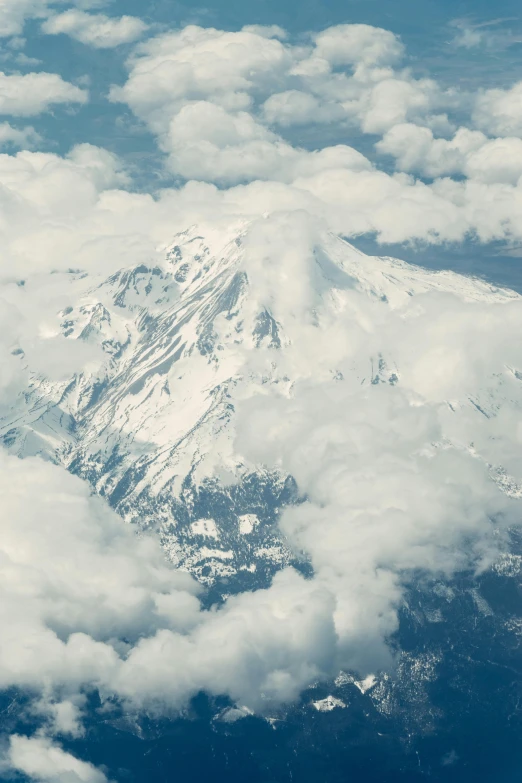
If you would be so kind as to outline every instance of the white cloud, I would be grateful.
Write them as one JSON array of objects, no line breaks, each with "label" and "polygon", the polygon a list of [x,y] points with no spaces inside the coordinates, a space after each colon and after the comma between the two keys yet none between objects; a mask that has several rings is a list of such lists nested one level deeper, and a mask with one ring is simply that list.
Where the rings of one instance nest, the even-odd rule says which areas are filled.
[{"label": "white cloud", "polygon": [[40,702],[33,702],[30,710],[35,717],[42,718],[47,722],[47,728],[50,734],[65,736],[76,738],[84,736],[85,730],[82,721],[84,714],[84,709],[87,700],[85,694],[73,694],[71,698],[60,701],[54,701],[48,702],[44,696]]},{"label": "white cloud", "polygon": [[31,116],[40,114],[48,110],[53,106],[59,104],[77,103],[82,104],[86,103],[88,96],[87,92],[72,84],[63,80],[59,75],[42,72],[23,74],[6,74],[0,71],[0,114],[4,114],[19,116]]},{"label": "white cloud", "polygon": [[[522,194],[511,169],[508,175],[491,162],[472,159],[478,179],[459,181],[439,178],[429,185],[401,172],[391,176],[373,167],[367,159],[352,148],[341,145],[311,153],[299,151],[288,144],[255,137],[260,127],[247,118],[244,127],[232,124],[232,132],[246,134],[242,147],[246,160],[234,158],[234,145],[226,149],[193,136],[182,149],[193,149],[193,156],[184,163],[205,179],[213,165],[222,167],[222,176],[248,178],[248,174],[269,179],[223,190],[203,183],[158,192],[157,197],[123,191],[128,180],[117,159],[108,152],[83,144],[64,158],[52,154],[23,151],[15,155],[0,155],[0,178],[4,221],[2,228],[0,278],[17,280],[40,270],[78,268],[115,270],[123,265],[157,257],[157,247],[167,243],[175,231],[215,215],[225,220],[283,210],[304,210],[325,220],[331,229],[350,237],[373,231],[382,241],[399,242],[415,239],[433,242],[462,239],[470,233],[485,239],[522,239],[519,216]],[[271,169],[276,168],[281,182],[269,181]],[[230,116],[223,110],[224,127],[227,134]],[[216,121],[211,133],[222,133],[222,126]],[[210,103],[210,109],[217,118],[221,110]],[[208,158],[198,158],[197,151],[206,149]],[[424,162],[435,165],[427,153]],[[448,159],[434,160],[439,167]]]},{"label": "white cloud", "polygon": [[454,38],[452,42],[455,46],[470,49],[478,46],[483,42],[486,35],[483,30],[475,29],[471,27],[466,27],[462,27]]},{"label": "white cloud", "polygon": [[[66,0],[3,0],[0,4],[0,37],[4,37],[19,36],[23,31],[27,19],[41,19],[46,17],[50,12],[50,7],[68,1]],[[72,0],[71,4],[83,8],[90,8],[98,5],[103,4],[104,0]]]},{"label": "white cloud", "polygon": [[11,735],[7,761],[11,769],[28,777],[38,783],[107,783],[107,779],[104,773],[89,763],[80,761],[47,738],[43,736],[29,738],[21,735]]},{"label": "white cloud", "polygon": [[460,127],[452,139],[435,138],[431,129],[413,124],[398,124],[391,128],[376,145],[378,151],[395,157],[398,170],[419,173],[432,178],[448,175],[463,174],[471,181],[490,183],[503,183],[516,185],[522,174],[522,140],[518,138],[506,138],[488,139],[483,133]]},{"label": "white cloud", "polygon": [[[3,490],[10,488],[2,512],[3,537],[1,555],[6,567],[0,580],[2,624],[6,630],[0,655],[0,687],[15,685],[41,691],[38,711],[48,713],[51,723],[75,729],[75,716],[55,706],[74,697],[84,688],[97,687],[103,696],[113,694],[132,703],[162,709],[179,708],[201,688],[214,693],[230,693],[234,699],[251,703],[255,708],[295,698],[308,681],[329,673],[335,642],[331,596],[319,585],[309,583],[292,571],[279,574],[270,590],[233,597],[220,611],[202,612],[196,597],[197,587],[187,573],[167,568],[158,546],[150,540],[136,538],[131,530],[99,500],[92,498],[86,485],[55,467],[35,459],[18,460],[1,454]],[[27,504],[28,481],[34,502]]]},{"label": "white cloud", "polygon": [[189,26],[177,33],[169,33],[150,40],[139,46],[135,56],[130,60],[131,76],[123,88],[113,88],[113,98],[127,102],[138,116],[145,115],[158,131],[164,128],[175,114],[186,102],[210,99],[228,110],[245,110],[251,105],[251,90],[271,90],[292,63],[291,53],[281,42],[253,32],[243,31],[236,33]]},{"label": "white cloud", "polygon": [[435,103],[438,87],[432,80],[425,79],[420,81],[392,78],[388,78],[378,82],[369,92],[363,95],[359,111],[362,129],[365,133],[380,134],[399,123],[403,123],[412,116],[430,113]]},{"label": "white cloud", "polygon": [[98,48],[111,48],[126,43],[132,42],[141,37],[148,27],[140,18],[128,16],[112,18],[102,14],[91,14],[75,9],[70,9],[62,13],[50,16],[42,25],[42,31],[49,35],[65,34],[85,44]]},{"label": "white cloud", "polygon": [[357,125],[366,133],[382,133],[397,123],[421,117],[435,123],[434,111],[453,101],[453,97],[441,91],[434,81],[427,79],[417,80],[407,71],[394,71],[391,66],[401,58],[403,49],[398,37],[384,30],[364,25],[344,25],[326,30],[314,37],[310,45],[297,47],[287,42],[266,37],[263,30],[252,27],[233,33],[190,26],[178,33],[164,35],[142,44],[129,62],[130,73],[126,84],[111,89],[111,100],[126,102],[158,138],[160,147],[169,157],[170,168],[178,175],[230,184],[256,178],[289,180],[296,175],[292,159],[305,160],[305,150],[292,150],[282,136],[270,129],[313,123],[337,124],[342,128]]},{"label": "white cloud", "polygon": [[189,103],[181,109],[172,120],[168,132],[168,142],[171,164],[175,171],[188,179],[212,180],[229,184],[244,180],[277,178],[281,180],[291,181],[300,176],[325,168],[346,166],[357,170],[371,168],[369,161],[352,148],[341,145],[311,153],[295,148],[258,123],[246,112],[229,113],[223,107],[207,101]]},{"label": "white cloud", "polygon": [[284,29],[277,25],[257,25],[247,25],[243,27],[243,31],[269,38],[277,38],[284,41],[288,36],[288,34]]},{"label": "white cloud", "polygon": [[188,178],[212,179],[226,183],[272,177],[281,165],[286,171],[286,160],[296,158],[296,152],[278,136],[258,122],[250,110],[253,103],[252,93],[269,94],[291,65],[292,58],[288,48],[278,40],[266,37],[265,31],[251,28],[235,33],[190,26],[179,32],[163,35],[141,45],[131,63],[131,75],[124,87],[112,87],[111,99],[128,103],[136,114],[144,120],[158,137],[160,145],[169,155],[171,170]]},{"label": "white cloud", "polygon": [[435,138],[431,129],[410,123],[399,123],[390,128],[376,147],[379,152],[394,156],[399,170],[409,172],[418,172],[430,177],[436,177],[448,174],[462,173],[468,155],[483,146],[487,141],[487,137],[479,131],[472,131],[466,128],[460,128],[456,133],[453,139]]},{"label": "white cloud", "polygon": [[26,18],[44,17],[47,9],[47,4],[46,0],[3,0],[0,6],[0,36],[3,37],[18,35],[22,32]]},{"label": "white cloud", "polygon": [[473,23],[468,19],[456,19],[451,22],[450,26],[459,30],[451,42],[453,46],[471,49],[478,47],[486,48],[498,52],[506,49],[519,41],[516,31],[505,27],[505,23],[517,21],[515,17],[500,17],[480,23]]},{"label": "white cloud", "polygon": [[8,122],[0,123],[0,145],[5,146],[11,146],[21,148],[32,149],[41,141],[41,137],[34,128],[29,126],[20,129],[12,127]]},{"label": "white cloud", "polygon": [[[13,678],[23,686],[42,686],[47,678],[74,693],[80,682],[108,682],[105,678],[115,671],[119,655],[104,641],[118,638],[137,639],[144,631],[153,633],[155,627],[190,627],[198,615],[196,588],[187,574],[170,570],[163,564],[161,554],[149,540],[138,541],[130,530],[99,501],[90,497],[88,487],[59,469],[36,460],[19,460],[2,456],[5,481],[11,481],[10,497],[2,513],[5,532],[2,555],[11,568],[3,583],[3,619],[11,628],[3,646],[0,667],[0,681],[5,688]],[[31,508],[24,508],[23,493],[28,481],[40,501]],[[156,603],[161,595],[171,596],[170,602]],[[16,533],[14,518],[21,526]],[[23,616],[16,614],[23,605]]]},{"label": "white cloud", "polygon": [[468,156],[464,168],[464,173],[469,179],[488,183],[508,183],[516,186],[522,174],[522,138],[498,138],[487,142]]},{"label": "white cloud", "polygon": [[363,24],[346,24],[329,28],[314,36],[316,48],[314,55],[323,58],[335,66],[345,65],[382,66],[392,65],[403,57],[404,48],[399,38],[390,31]]},{"label": "white cloud", "polygon": [[486,132],[501,136],[522,136],[522,81],[505,90],[501,89],[493,89],[482,92],[477,98],[473,115],[473,119],[477,126]]},{"label": "white cloud", "polygon": [[319,123],[329,123],[335,120],[342,120],[345,114],[341,106],[335,102],[329,103],[322,101],[316,96],[310,93],[299,90],[289,90],[284,92],[271,95],[265,102],[263,106],[263,114],[269,124],[284,126]]}]

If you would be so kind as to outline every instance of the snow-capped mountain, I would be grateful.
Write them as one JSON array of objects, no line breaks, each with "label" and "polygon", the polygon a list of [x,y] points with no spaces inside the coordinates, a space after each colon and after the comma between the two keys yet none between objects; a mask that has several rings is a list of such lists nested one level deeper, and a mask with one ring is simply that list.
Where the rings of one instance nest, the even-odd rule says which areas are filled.
[{"label": "snow-capped mountain", "polygon": [[[272,387],[287,397],[303,375],[313,375],[334,385],[345,380],[347,369],[323,356],[317,368],[305,346],[296,359],[286,359],[300,319],[313,330],[347,315],[347,296],[378,306],[378,314],[410,308],[430,291],[485,305],[520,301],[517,294],[448,272],[432,272],[392,259],[365,256],[340,237],[325,233],[313,242],[305,267],[311,293],[295,290],[296,280],[277,278],[272,288],[258,283],[272,269],[278,246],[261,259],[252,249],[252,227],[246,222],[222,233],[192,227],[175,237],[159,264],[127,267],[103,280],[75,271],[55,275],[55,282],[67,295],[71,304],[56,314],[55,334],[99,350],[99,362],[58,382],[33,372],[30,387],[2,423],[1,436],[11,452],[23,456],[39,454],[62,463],[89,482],[127,520],[157,531],[170,558],[187,566],[204,582],[219,576],[241,578],[268,573],[292,559],[275,524],[279,506],[296,496],[291,478],[245,460],[234,447],[236,401]],[[401,368],[383,335],[381,351],[377,323],[365,353],[360,352],[347,366],[355,383],[368,386],[401,384]],[[510,379],[497,379],[493,392],[489,385],[448,404],[457,416],[459,407],[485,419],[501,405],[506,393],[520,397],[517,368],[504,369]],[[282,294],[291,304],[284,309],[277,301]]]}]

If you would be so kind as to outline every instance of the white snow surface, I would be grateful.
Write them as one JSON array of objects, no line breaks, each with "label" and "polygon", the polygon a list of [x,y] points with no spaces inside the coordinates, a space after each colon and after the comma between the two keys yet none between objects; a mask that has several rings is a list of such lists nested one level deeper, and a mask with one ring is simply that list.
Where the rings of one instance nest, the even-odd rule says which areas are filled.
[{"label": "white snow surface", "polygon": [[330,712],[337,708],[345,708],[347,705],[341,700],[331,695],[324,699],[312,702],[313,706],[317,711],[322,712]]}]

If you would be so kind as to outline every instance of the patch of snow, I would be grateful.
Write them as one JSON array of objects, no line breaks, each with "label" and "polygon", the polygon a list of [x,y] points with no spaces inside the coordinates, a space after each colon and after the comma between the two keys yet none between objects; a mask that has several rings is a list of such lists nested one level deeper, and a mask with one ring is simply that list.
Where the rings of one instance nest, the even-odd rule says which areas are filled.
[{"label": "patch of snow", "polygon": [[491,567],[498,575],[510,577],[518,576],[522,571],[522,557],[518,555],[508,553],[501,556],[497,562]]},{"label": "patch of snow", "polygon": [[256,514],[247,514],[239,517],[239,532],[243,535],[248,535],[252,533],[259,524],[259,520]]},{"label": "patch of snow", "polygon": [[313,707],[320,712],[329,712],[337,708],[345,708],[347,705],[341,700],[335,697],[330,695],[324,699],[312,703]]},{"label": "patch of snow", "polygon": [[439,623],[444,621],[443,615],[439,608],[434,610],[425,610],[425,614],[426,620],[430,623]]},{"label": "patch of snow", "polygon": [[260,559],[265,559],[274,563],[284,563],[288,561],[288,554],[282,547],[274,546],[267,547],[261,547],[256,550],[256,557]]},{"label": "patch of snow", "polygon": [[219,539],[219,532],[216,524],[213,519],[200,519],[191,524],[191,532],[195,535],[203,536],[208,538]]},{"label": "patch of snow", "polygon": [[246,706],[238,707],[237,706],[226,709],[220,713],[217,719],[226,723],[233,723],[246,717],[251,716],[255,713]]},{"label": "patch of snow", "polygon": [[341,687],[347,684],[354,684],[354,677],[342,671],[341,671],[334,681],[337,687]]},{"label": "patch of snow", "polygon": [[202,547],[199,551],[199,558],[206,558],[222,560],[228,560],[234,558],[234,554],[232,550],[228,550],[210,549],[206,547]]},{"label": "patch of snow", "polygon": [[364,679],[360,681],[353,680],[355,685],[359,690],[363,695],[370,690],[375,686],[377,682],[377,678],[371,674]]}]

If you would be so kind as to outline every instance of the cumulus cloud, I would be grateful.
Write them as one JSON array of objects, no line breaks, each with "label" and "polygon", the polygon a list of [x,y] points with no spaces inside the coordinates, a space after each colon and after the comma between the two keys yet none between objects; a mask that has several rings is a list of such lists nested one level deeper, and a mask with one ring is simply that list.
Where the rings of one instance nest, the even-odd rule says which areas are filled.
[{"label": "cumulus cloud", "polygon": [[15,128],[6,122],[0,124],[0,145],[7,146],[30,149],[38,145],[42,140],[40,136],[33,127],[29,126],[22,128]]},{"label": "cumulus cloud", "polygon": [[[2,455],[4,489],[10,488],[1,523],[6,534],[2,546],[2,622],[7,629],[0,659],[0,685],[4,688],[14,685],[40,691],[46,701],[39,700],[36,708],[63,731],[69,725],[76,732],[76,714],[63,706],[85,689],[98,688],[102,696],[117,696],[136,706],[177,710],[200,689],[226,694],[257,707],[293,699],[309,681],[332,670],[335,644],[331,597],[320,584],[308,583],[294,571],[280,573],[269,590],[232,597],[221,610],[203,612],[197,599],[198,587],[188,574],[168,568],[158,545],[147,539],[140,539],[101,501],[90,497],[88,487],[59,468],[34,459],[20,460]],[[26,490],[29,480],[36,503],[28,508]]]},{"label": "cumulus cloud", "polygon": [[317,123],[329,123],[343,118],[344,114],[341,106],[334,102],[330,104],[321,101],[316,95],[300,90],[290,90],[280,93],[275,93],[266,100],[263,106],[263,113],[268,123],[283,126],[303,125]]},{"label": "cumulus cloud", "polygon": [[[295,184],[326,160],[324,181],[329,178],[349,179],[356,153],[347,145],[318,151],[296,147],[284,136],[293,125],[334,125],[337,134],[349,134],[355,126],[365,133],[384,137],[377,144],[378,152],[395,157],[397,170],[434,179],[464,175],[470,183],[517,186],[520,171],[516,120],[517,84],[510,90],[489,90],[475,99],[455,89],[443,89],[433,78],[417,78],[410,69],[402,67],[405,51],[398,37],[386,30],[363,25],[339,25],[310,37],[309,41],[297,47],[280,33],[249,27],[235,33],[191,26],[177,32],[161,35],[139,46],[128,62],[129,76],[125,84],[111,88],[111,100],[126,103],[154,134],[172,172],[188,180],[196,179],[228,186],[257,179]],[[421,222],[433,225],[409,238],[454,239],[475,232],[476,203],[465,209],[467,226],[456,232],[451,224],[460,223],[459,207],[464,205],[459,195],[456,203],[441,205],[436,215]],[[400,189],[406,198],[421,193],[426,204],[459,191],[440,184],[429,193],[416,183],[403,178]],[[474,113],[469,126],[453,127],[451,116],[456,107]],[[490,233],[491,238],[519,232],[509,216]],[[470,186],[464,196],[471,201],[479,189]],[[386,180],[386,191],[399,187],[399,181]],[[406,238],[407,232],[397,228],[396,237]],[[448,228],[443,227],[442,212],[448,217]],[[484,132],[498,134],[498,139],[487,138]],[[504,209],[509,198],[507,190],[503,192]],[[510,194],[516,204],[517,190]]]},{"label": "cumulus cloud", "polygon": [[381,133],[396,123],[419,116],[431,117],[436,109],[448,99],[431,79],[416,80],[408,71],[394,71],[391,66],[402,58],[403,48],[396,36],[384,30],[364,25],[340,25],[315,36],[308,46],[297,47],[285,41],[267,37],[264,31],[251,27],[232,33],[193,26],[155,38],[139,47],[129,62],[130,73],[126,85],[112,87],[111,98],[128,104],[158,138],[160,146],[168,155],[171,169],[184,177],[211,180],[228,184],[254,178],[287,180],[295,175],[294,166],[288,167],[289,157],[305,159],[308,151],[293,149],[271,126],[282,128],[312,122],[360,125],[366,133]]},{"label": "cumulus cloud", "polygon": [[41,17],[45,15],[47,7],[47,0],[5,0],[0,7],[0,35],[3,37],[18,35],[22,32],[26,18]]},{"label": "cumulus cloud", "polygon": [[343,145],[310,153],[293,147],[255,121],[248,112],[239,112],[233,115],[214,103],[200,101],[184,106],[171,122],[168,134],[171,164],[177,172],[188,179],[212,180],[228,184],[256,179],[270,179],[276,176],[281,180],[291,182],[301,175],[332,167],[363,169],[372,167],[370,162],[354,149]]},{"label": "cumulus cloud", "polygon": [[486,137],[479,131],[471,131],[466,128],[460,129],[452,140],[447,140],[443,138],[436,139],[431,129],[411,123],[398,123],[387,131],[381,140],[376,145],[377,152],[393,156],[396,160],[396,165],[398,170],[409,172],[420,172],[433,177],[461,172],[466,153],[483,145],[486,141]]},{"label": "cumulus cloud", "polygon": [[479,95],[476,101],[473,118],[477,126],[486,132],[501,136],[522,136],[522,81],[514,85],[509,89],[496,89],[486,90]]},{"label": "cumulus cloud", "polygon": [[62,79],[59,75],[42,72],[37,72],[25,74],[7,74],[0,71],[0,114],[4,114],[19,116],[31,116],[41,114],[53,106],[59,104],[77,103],[84,104],[88,98],[88,92]]},{"label": "cumulus cloud", "polygon": [[70,9],[62,13],[50,16],[42,25],[42,31],[49,35],[65,34],[85,44],[98,48],[110,48],[134,41],[141,37],[147,28],[146,24],[139,18],[125,15],[121,17],[112,18],[102,14],[90,14],[77,9]]},{"label": "cumulus cloud", "polygon": [[[236,171],[244,158],[247,178],[271,175],[288,154],[293,152],[290,147],[258,123],[248,110],[252,102],[250,91],[255,90],[270,90],[291,63],[290,54],[280,41],[246,30],[238,34],[190,26],[178,33],[164,35],[142,45],[134,59],[131,78],[124,87],[111,89],[112,100],[126,101],[139,117],[143,117],[158,136],[165,151],[170,152],[172,168],[185,176],[209,179],[213,167],[217,166],[215,179],[229,181],[244,180],[245,175]],[[213,161],[202,175],[197,164],[209,154]],[[252,172],[252,165],[257,157],[262,160]],[[191,132],[187,140],[188,122]],[[194,141],[189,137],[194,133]]]},{"label": "cumulus cloud", "polygon": [[[88,144],[75,146],[65,158],[49,153],[22,151],[14,155],[0,154],[1,181],[4,187],[2,195],[4,215],[4,259],[0,275],[19,282],[30,271],[66,268],[93,264],[98,257],[100,264],[107,264],[112,256],[101,248],[104,232],[102,228],[104,210],[95,218],[98,228],[91,224],[82,231],[82,223],[98,207],[100,194],[112,188],[124,185],[128,182],[128,178],[118,159],[109,152]],[[120,232],[109,216],[107,227],[112,237],[110,241],[116,266],[123,262],[124,244],[130,250],[134,241],[132,234],[120,238],[122,245],[119,252],[114,237]],[[129,198],[131,204],[133,197],[120,190],[122,198]],[[140,251],[146,255],[149,251],[142,245]],[[38,254],[33,253],[36,245],[39,249]],[[150,253],[154,250],[149,241]]]},{"label": "cumulus cloud", "polygon": [[[67,0],[2,0],[0,7],[0,37],[8,37],[20,35],[23,31],[25,23],[27,19],[38,19],[45,18],[50,12],[50,7]],[[81,8],[88,8],[103,4],[103,0],[73,0],[72,4]]]},{"label": "cumulus cloud", "polygon": [[[303,210],[324,220],[332,230],[352,237],[371,232],[384,242],[461,240],[473,234],[487,241],[494,239],[520,240],[522,236],[519,215],[522,193],[516,179],[516,157],[510,167],[502,156],[468,157],[475,167],[476,179],[437,178],[430,184],[401,172],[391,175],[379,170],[365,157],[352,148],[341,145],[303,154],[287,144],[277,147],[280,170],[286,181],[255,181],[226,189],[203,183],[190,182],[179,189],[164,189],[153,196],[125,191],[128,176],[116,156],[91,145],[80,145],[64,157],[48,153],[23,151],[13,155],[0,155],[0,182],[5,186],[2,192],[3,226],[0,276],[16,282],[37,271],[77,269],[114,271],[122,266],[158,258],[158,247],[167,244],[172,234],[186,226],[215,217],[223,221],[254,217],[265,212]],[[248,180],[247,174],[267,177],[267,165],[275,165],[273,148],[267,140],[254,138],[244,144],[245,166],[228,150],[229,170]],[[192,164],[205,177],[210,163],[224,165],[216,148],[219,140],[220,124],[212,130],[215,146],[206,145],[210,159],[198,160],[195,152]],[[213,116],[219,117],[219,109],[212,105]],[[194,133],[194,150],[201,142]],[[28,292],[32,285],[30,277],[24,290]],[[247,135],[253,126],[246,120]],[[241,125],[233,132],[244,133]]]},{"label": "cumulus cloud", "polygon": [[399,38],[390,31],[363,24],[347,24],[329,28],[314,36],[316,48],[313,55],[324,59],[335,66],[346,65],[381,66],[392,65],[403,56],[404,48]]},{"label": "cumulus cloud", "polygon": [[368,94],[363,96],[363,104],[361,112],[361,126],[365,133],[379,134],[419,113],[429,113],[434,101],[434,97],[439,87],[432,81],[427,79],[417,82],[402,79],[390,78],[381,81],[371,89]]},{"label": "cumulus cloud", "polygon": [[431,129],[411,124],[398,124],[391,128],[376,145],[378,151],[395,157],[397,169],[403,171],[420,173],[425,176],[434,178],[446,175],[463,174],[469,180],[488,183],[504,183],[516,185],[522,173],[522,140],[515,137],[488,139],[481,131],[474,131],[464,127],[459,129],[452,139],[435,138]]}]

